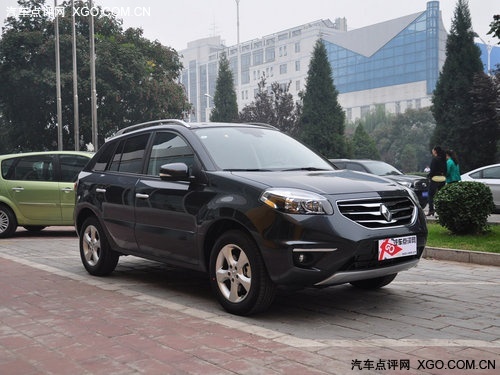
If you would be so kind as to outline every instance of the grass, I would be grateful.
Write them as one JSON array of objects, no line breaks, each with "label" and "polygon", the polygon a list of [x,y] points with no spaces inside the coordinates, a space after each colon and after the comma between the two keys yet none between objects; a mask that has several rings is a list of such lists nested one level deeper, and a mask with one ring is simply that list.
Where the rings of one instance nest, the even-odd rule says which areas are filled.
[{"label": "grass", "polygon": [[500,225],[490,225],[489,231],[484,234],[474,235],[454,235],[445,228],[436,223],[428,223],[428,228],[429,232],[427,244],[428,247],[446,248],[464,250],[482,251],[485,252],[500,253]]}]

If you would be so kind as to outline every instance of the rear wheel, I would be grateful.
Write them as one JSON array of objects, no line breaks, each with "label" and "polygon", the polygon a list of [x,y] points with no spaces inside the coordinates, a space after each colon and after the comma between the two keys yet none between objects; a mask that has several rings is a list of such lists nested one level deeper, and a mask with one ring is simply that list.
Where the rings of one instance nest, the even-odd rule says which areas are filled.
[{"label": "rear wheel", "polygon": [[375,278],[363,280],[355,281],[351,282],[352,285],[359,288],[369,290],[373,290],[378,289],[385,286],[389,284],[396,278],[397,274],[398,273],[394,274],[393,274]]},{"label": "rear wheel", "polygon": [[12,236],[15,232],[17,228],[17,220],[13,211],[7,206],[1,203],[0,208],[0,238],[6,238]]},{"label": "rear wheel", "polygon": [[212,288],[220,304],[230,313],[238,315],[249,315],[264,311],[272,304],[276,293],[276,287],[269,277],[261,256],[256,244],[248,235],[241,231],[233,230],[225,233],[217,240],[213,248],[210,259],[210,280]]},{"label": "rear wheel", "polygon": [[80,253],[81,259],[84,266],[91,275],[100,276],[104,276],[113,272],[117,265],[119,258],[119,254],[111,249],[108,241],[98,220],[94,217],[89,217],[84,223],[81,229],[79,237]]}]

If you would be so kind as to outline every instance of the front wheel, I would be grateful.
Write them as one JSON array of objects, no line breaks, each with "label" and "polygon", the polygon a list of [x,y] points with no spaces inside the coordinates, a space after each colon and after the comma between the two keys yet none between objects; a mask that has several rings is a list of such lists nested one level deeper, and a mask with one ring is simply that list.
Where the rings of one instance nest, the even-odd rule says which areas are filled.
[{"label": "front wheel", "polygon": [[264,311],[272,304],[276,293],[276,287],[269,277],[261,256],[256,244],[245,232],[234,230],[225,233],[219,237],[212,250],[210,260],[210,282],[217,299],[227,312],[237,315],[249,315]]},{"label": "front wheel", "polygon": [[89,217],[84,223],[80,231],[79,240],[80,254],[83,265],[90,274],[96,276],[104,276],[113,272],[117,265],[119,258],[119,254],[111,249],[108,241],[98,220],[94,217]]},{"label": "front wheel", "polygon": [[381,288],[387,285],[393,281],[396,277],[397,273],[396,274],[392,274],[380,277],[370,279],[354,281],[350,283],[352,285],[359,288],[369,290],[373,290]]}]

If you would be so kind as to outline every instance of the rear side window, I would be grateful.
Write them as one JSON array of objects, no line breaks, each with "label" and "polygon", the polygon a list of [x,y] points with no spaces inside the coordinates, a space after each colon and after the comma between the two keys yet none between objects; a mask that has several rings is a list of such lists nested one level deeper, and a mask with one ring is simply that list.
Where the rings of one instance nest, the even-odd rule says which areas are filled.
[{"label": "rear side window", "polygon": [[142,169],[146,147],[149,139],[149,133],[140,135],[124,139],[119,144],[114,155],[113,155],[109,170],[122,172],[135,173],[142,173]]},{"label": "rear side window", "polygon": [[40,155],[38,156],[29,156],[9,159],[2,162],[2,177],[7,180],[34,181],[56,181],[54,165],[54,160],[52,155]]},{"label": "rear side window", "polygon": [[87,157],[78,155],[59,155],[59,160],[61,172],[61,182],[75,182],[79,173],[88,162],[90,160]]}]

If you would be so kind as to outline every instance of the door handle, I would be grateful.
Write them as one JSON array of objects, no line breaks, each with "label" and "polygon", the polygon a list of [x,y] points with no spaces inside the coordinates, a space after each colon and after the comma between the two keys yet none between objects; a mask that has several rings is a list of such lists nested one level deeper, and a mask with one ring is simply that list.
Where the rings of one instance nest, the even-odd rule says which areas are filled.
[{"label": "door handle", "polygon": [[13,187],[12,190],[16,192],[24,191],[24,188],[22,187]]},{"label": "door handle", "polygon": [[73,191],[73,188],[67,187],[63,188],[60,190],[63,191],[65,193],[69,193]]},{"label": "door handle", "polygon": [[136,198],[141,199],[148,199],[149,197],[149,195],[147,194],[136,193]]},{"label": "door handle", "polygon": [[106,189],[102,188],[96,188],[96,193],[106,193]]}]

